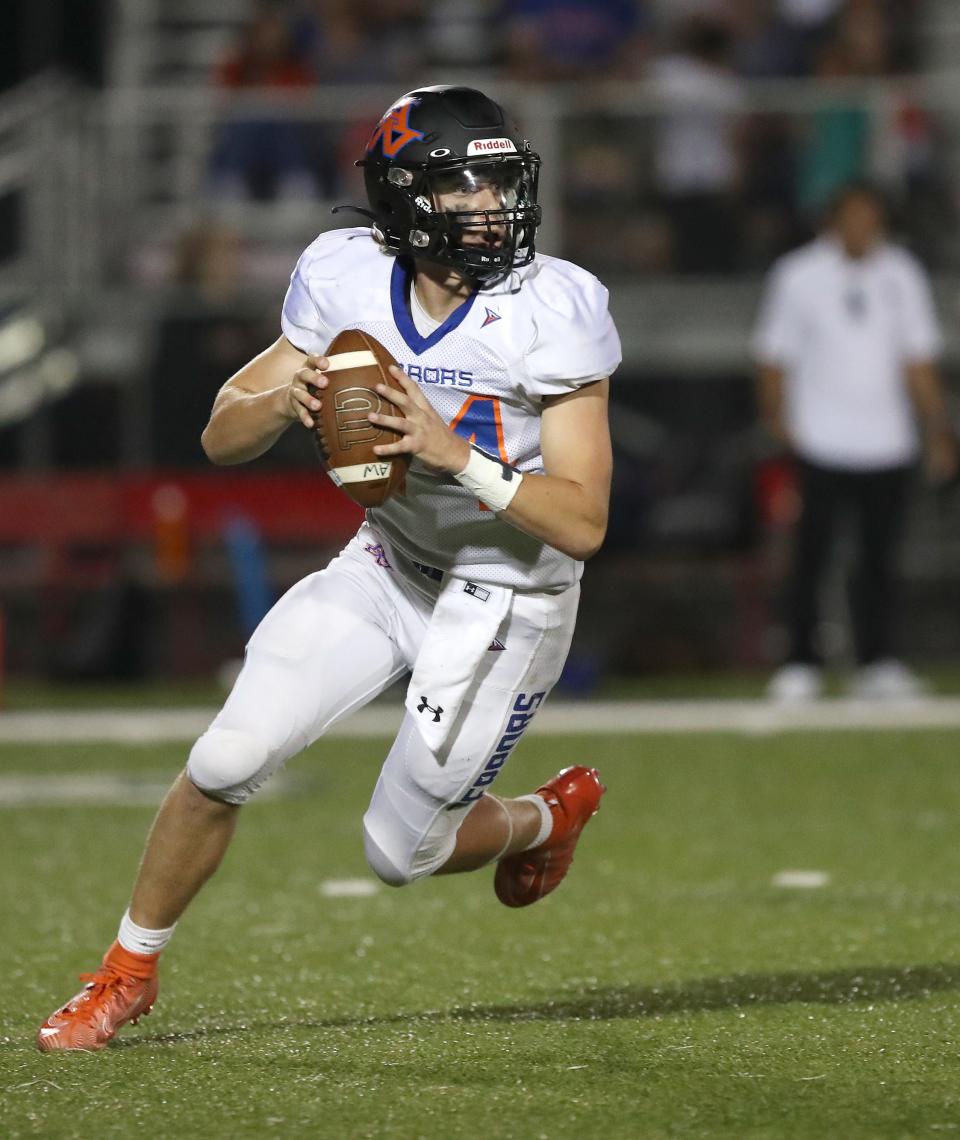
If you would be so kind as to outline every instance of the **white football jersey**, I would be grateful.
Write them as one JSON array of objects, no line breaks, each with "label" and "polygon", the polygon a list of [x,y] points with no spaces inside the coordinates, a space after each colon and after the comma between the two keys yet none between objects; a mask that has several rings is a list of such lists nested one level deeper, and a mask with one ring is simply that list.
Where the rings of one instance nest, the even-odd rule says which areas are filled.
[{"label": "white football jersey", "polygon": [[[283,307],[282,330],[293,345],[307,353],[323,353],[335,336],[345,329],[358,328],[379,340],[423,391],[441,417],[466,439],[525,473],[543,473],[539,430],[544,400],[610,375],[621,361],[620,341],[607,307],[607,291],[593,275],[566,261],[542,255],[500,284],[473,294],[428,336],[420,335],[410,312],[410,264],[381,249],[366,227],[325,232],[306,249],[295,268]],[[531,537],[490,511],[450,476],[437,476],[413,459],[405,491],[366,513],[371,525],[410,559],[478,581],[536,591],[565,589],[579,579],[583,564]]]}]

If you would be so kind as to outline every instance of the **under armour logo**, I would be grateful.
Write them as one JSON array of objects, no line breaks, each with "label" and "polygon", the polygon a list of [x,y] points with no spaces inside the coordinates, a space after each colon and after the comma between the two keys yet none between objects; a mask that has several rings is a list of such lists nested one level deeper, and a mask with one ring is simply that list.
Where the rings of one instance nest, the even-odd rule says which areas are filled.
[{"label": "under armour logo", "polygon": [[439,723],[444,710],[441,706],[435,707],[431,706],[425,696],[421,696],[421,702],[417,707],[417,711],[422,713],[429,710],[433,715],[433,723]]}]

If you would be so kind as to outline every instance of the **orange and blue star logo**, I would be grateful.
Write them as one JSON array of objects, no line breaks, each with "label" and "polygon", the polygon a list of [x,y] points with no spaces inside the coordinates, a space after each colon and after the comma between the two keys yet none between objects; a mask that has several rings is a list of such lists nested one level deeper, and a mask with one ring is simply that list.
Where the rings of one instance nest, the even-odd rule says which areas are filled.
[{"label": "orange and blue star logo", "polygon": [[367,153],[372,153],[379,141],[384,157],[393,158],[403,149],[412,142],[420,140],[424,137],[424,132],[416,130],[409,125],[410,110],[419,100],[409,100],[395,105],[390,109],[377,126],[369,139],[366,149]]},{"label": "orange and blue star logo", "polygon": [[501,319],[500,315],[488,307],[485,307],[486,316],[482,323],[481,328],[485,328],[492,323]]}]

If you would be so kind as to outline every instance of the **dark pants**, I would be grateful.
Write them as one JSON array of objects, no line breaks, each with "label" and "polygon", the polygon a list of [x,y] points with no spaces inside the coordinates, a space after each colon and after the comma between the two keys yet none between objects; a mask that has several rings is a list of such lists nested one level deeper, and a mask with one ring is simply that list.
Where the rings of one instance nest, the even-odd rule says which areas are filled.
[{"label": "dark pants", "polygon": [[911,471],[910,466],[865,471],[827,468],[798,460],[798,472],[802,509],[795,536],[792,578],[788,599],[791,661],[816,664],[821,660],[814,646],[820,596],[836,538],[838,521],[852,526],[857,550],[855,568],[848,587],[856,658],[861,666],[892,655],[891,638],[896,606],[895,592],[897,565]]}]

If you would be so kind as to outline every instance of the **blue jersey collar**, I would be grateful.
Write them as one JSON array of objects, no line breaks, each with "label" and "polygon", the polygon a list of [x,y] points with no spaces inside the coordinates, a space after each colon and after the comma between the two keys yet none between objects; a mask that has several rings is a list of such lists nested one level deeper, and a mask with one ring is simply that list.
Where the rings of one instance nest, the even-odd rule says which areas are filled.
[{"label": "blue jersey collar", "polygon": [[436,330],[426,337],[421,336],[413,322],[408,302],[408,298],[411,281],[410,265],[405,259],[397,257],[394,262],[391,279],[391,303],[394,320],[397,328],[409,348],[418,355],[435,346],[445,335],[458,327],[469,313],[478,294],[474,292],[459,305]]}]

